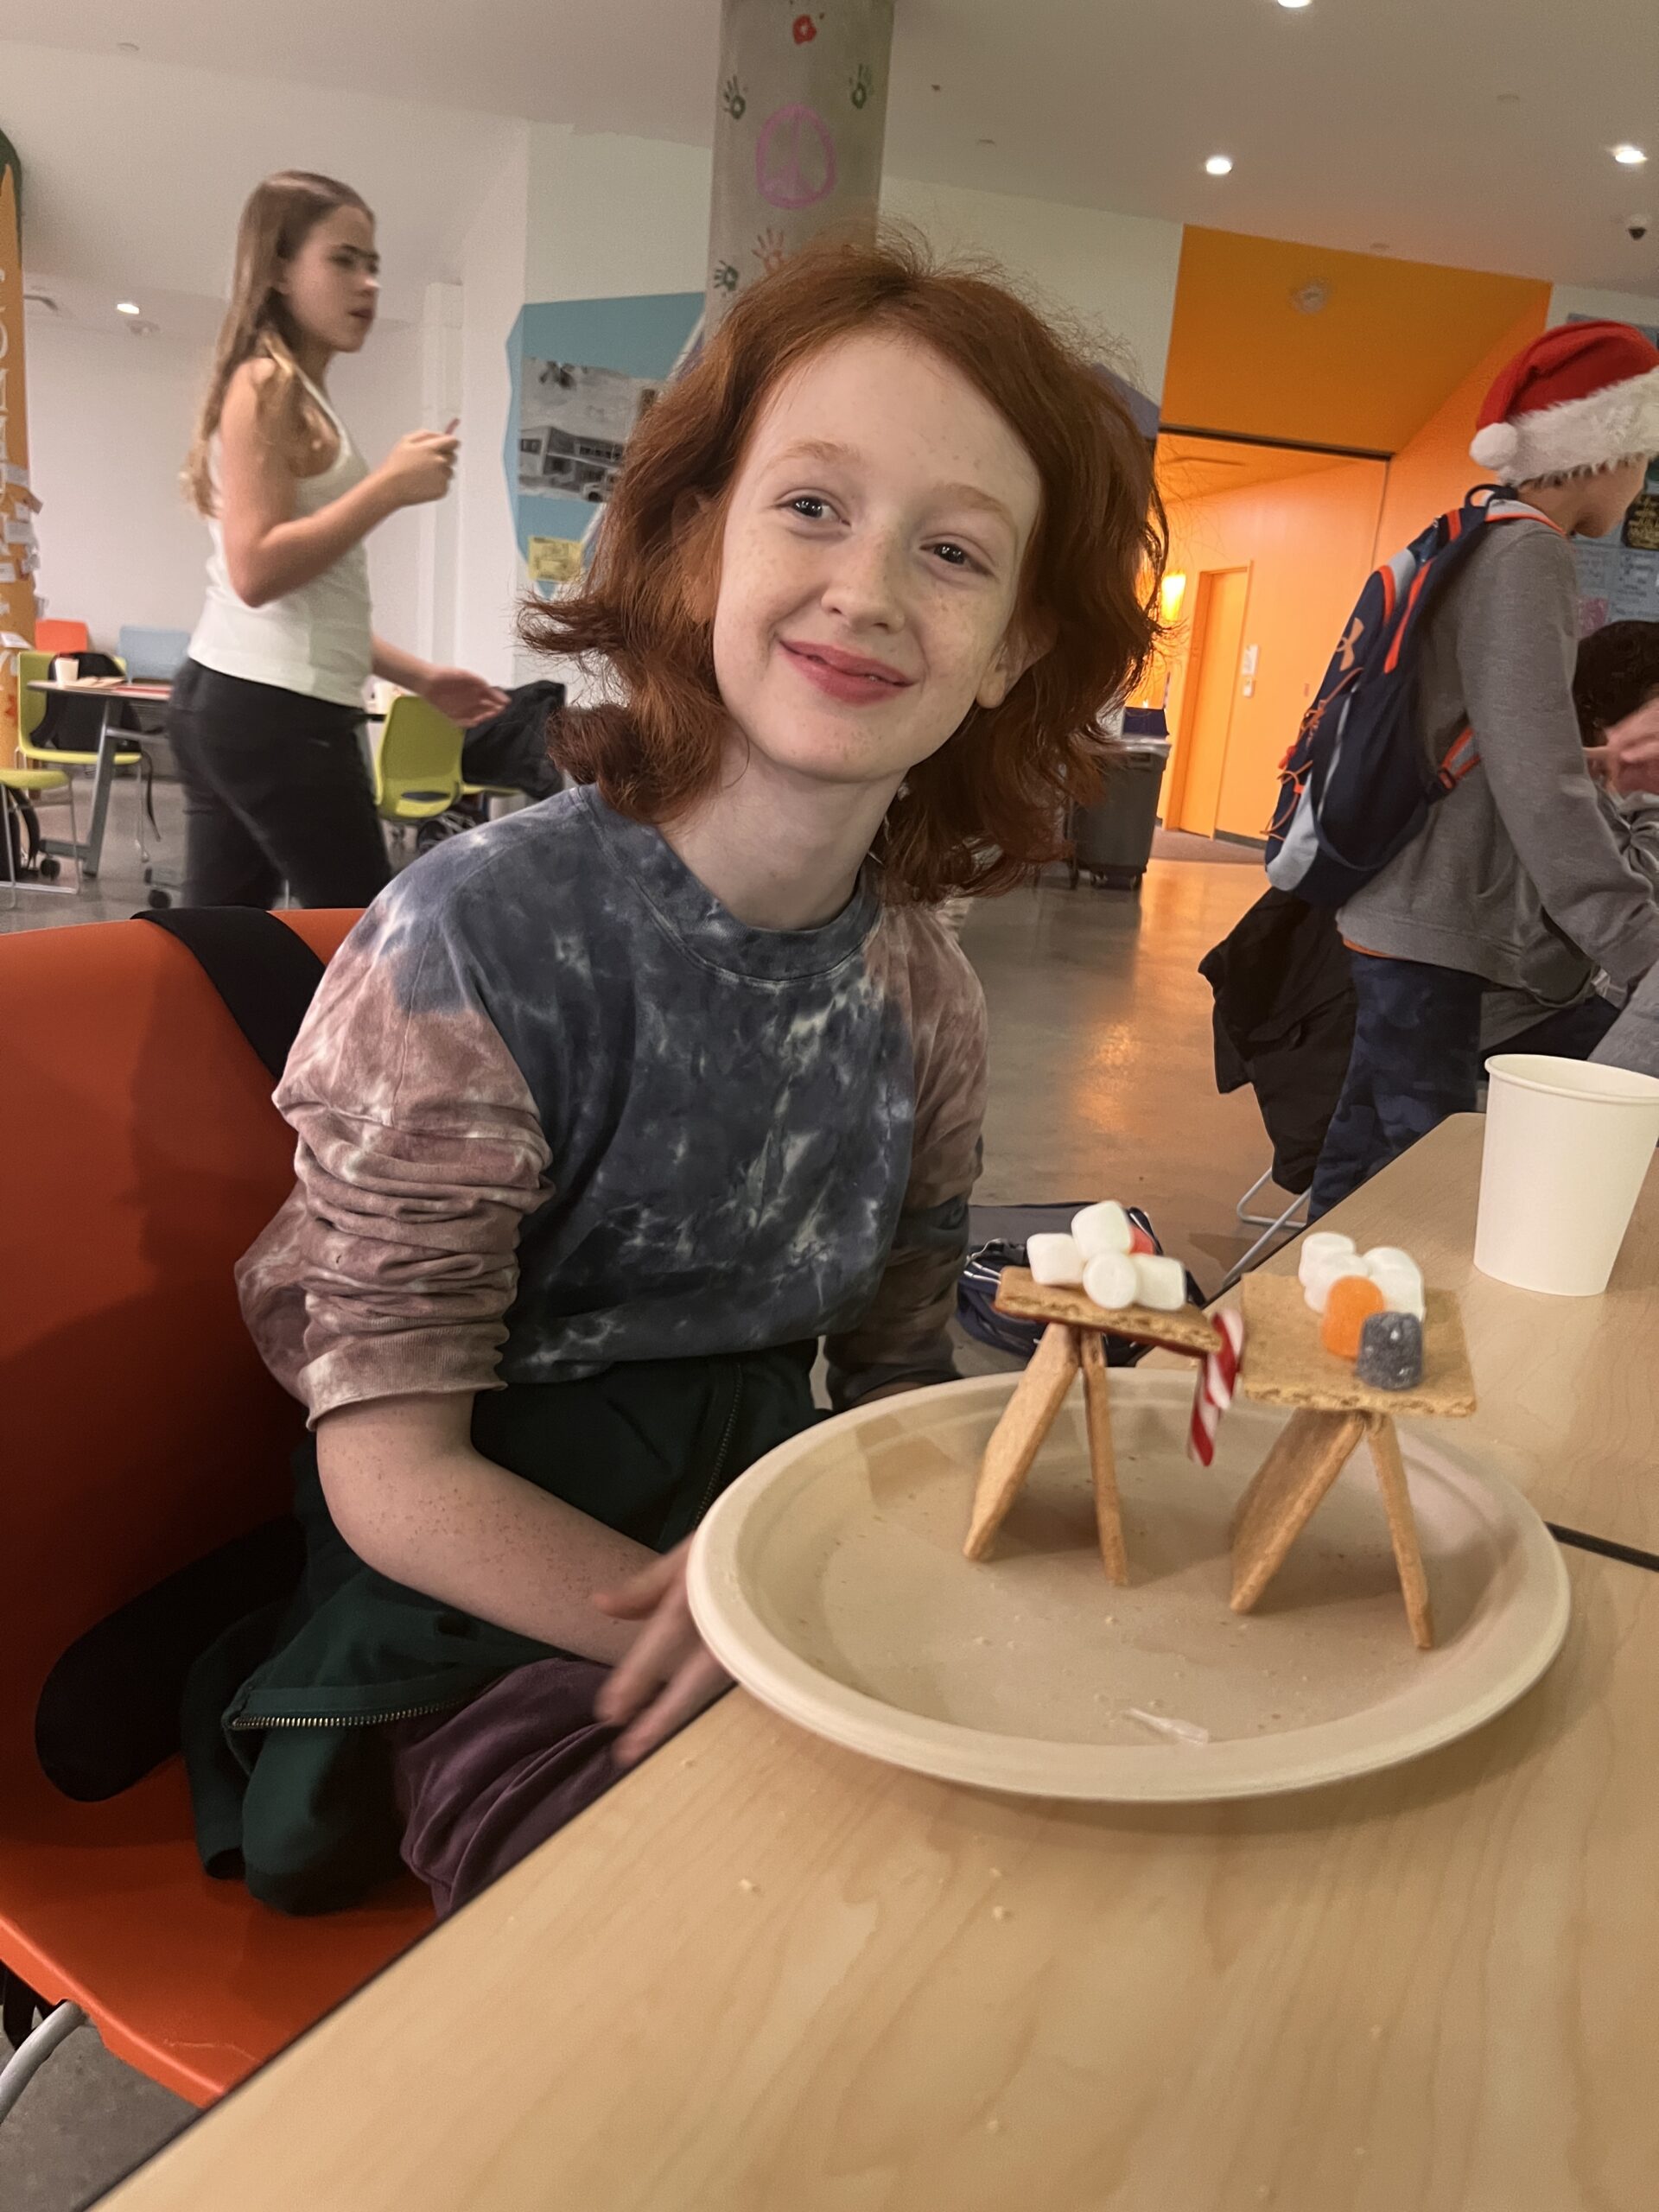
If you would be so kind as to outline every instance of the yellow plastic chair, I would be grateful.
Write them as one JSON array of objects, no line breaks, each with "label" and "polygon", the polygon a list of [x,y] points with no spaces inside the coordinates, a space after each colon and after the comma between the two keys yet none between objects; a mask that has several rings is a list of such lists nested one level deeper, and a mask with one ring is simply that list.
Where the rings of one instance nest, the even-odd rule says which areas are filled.
[{"label": "yellow plastic chair", "polygon": [[[34,746],[29,741],[43,718],[49,695],[31,690],[32,683],[49,679],[52,660],[60,656],[28,649],[18,653],[18,697],[19,758],[25,763],[53,767],[96,767],[98,753]],[[123,746],[116,751],[116,766],[122,767],[139,766],[144,757],[137,747]]]},{"label": "yellow plastic chair", "polygon": [[424,822],[444,813],[464,792],[461,770],[462,733],[459,726],[426,702],[412,695],[401,695],[392,701],[386,717],[376,763],[376,805],[382,817],[396,824]]},{"label": "yellow plastic chair", "polygon": [[382,817],[397,825],[426,822],[444,813],[461,798],[511,794],[507,787],[473,785],[463,780],[461,770],[463,733],[461,727],[426,702],[411,694],[398,695],[388,710],[376,763],[376,804]]},{"label": "yellow plastic chair", "polygon": [[21,884],[16,862],[10,817],[15,809],[18,814],[17,849],[23,849],[22,810],[34,799],[48,792],[65,792],[70,810],[72,842],[78,846],[79,841],[72,778],[60,770],[0,766],[0,843],[3,843],[10,910],[16,909],[20,888],[28,888],[74,895],[79,889],[79,879],[74,886],[60,886],[55,880],[60,864],[55,856],[42,855],[36,863],[38,880]]}]

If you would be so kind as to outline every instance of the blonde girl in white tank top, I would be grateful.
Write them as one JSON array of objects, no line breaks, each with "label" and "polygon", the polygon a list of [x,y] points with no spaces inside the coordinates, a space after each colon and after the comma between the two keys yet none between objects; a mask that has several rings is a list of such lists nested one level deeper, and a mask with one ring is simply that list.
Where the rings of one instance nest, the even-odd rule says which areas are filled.
[{"label": "blonde girl in white tank top", "polygon": [[358,352],[373,326],[378,287],[372,213],[351,188],[307,172],[282,172],[257,187],[241,216],[232,296],[184,480],[213,537],[205,606],[174,694],[170,726],[186,791],[188,902],[270,906],[284,881],[301,906],[365,905],[386,881],[385,848],[357,739],[367,679],[376,674],[415,691],[465,725],[498,709],[505,696],[466,670],[435,667],[373,636],[365,540],[396,509],[445,496],[458,449],[453,430],[411,432],[376,469],[366,465],[326,394],[326,372],[335,353]]}]

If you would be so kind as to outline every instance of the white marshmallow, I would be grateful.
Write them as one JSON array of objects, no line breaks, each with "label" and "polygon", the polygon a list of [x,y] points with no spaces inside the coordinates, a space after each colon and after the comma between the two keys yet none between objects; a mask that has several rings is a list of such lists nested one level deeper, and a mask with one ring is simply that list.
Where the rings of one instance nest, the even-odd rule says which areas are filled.
[{"label": "white marshmallow", "polygon": [[1423,1279],[1420,1268],[1408,1254],[1401,1249],[1382,1247],[1371,1249],[1363,1255],[1369,1274],[1383,1294],[1384,1310],[1412,1315],[1421,1322],[1426,1318],[1426,1306]]},{"label": "white marshmallow", "polygon": [[1313,1272],[1328,1266],[1338,1257],[1353,1254],[1357,1249],[1353,1239],[1340,1232],[1313,1232],[1303,1239],[1300,1252],[1299,1279],[1306,1288]]},{"label": "white marshmallow", "polygon": [[1126,1252],[1109,1251],[1099,1254],[1087,1262],[1083,1280],[1085,1293],[1097,1306],[1109,1310],[1118,1310],[1138,1302],[1139,1286],[1136,1263]]},{"label": "white marshmallow", "polygon": [[1332,1255],[1322,1263],[1311,1267],[1305,1280],[1305,1302],[1314,1313],[1323,1315],[1325,1310],[1331,1287],[1338,1279],[1351,1276],[1369,1277],[1370,1270],[1366,1262],[1355,1251]]},{"label": "white marshmallow", "polygon": [[1107,1252],[1128,1254],[1132,1247],[1132,1229],[1124,1208],[1115,1201],[1105,1201],[1084,1208],[1072,1218],[1071,1233],[1087,1262]]},{"label": "white marshmallow", "polygon": [[1143,1254],[1135,1255],[1133,1262],[1136,1277],[1139,1304],[1157,1311],[1179,1311],[1185,1303],[1185,1270],[1180,1261],[1171,1256]]},{"label": "white marshmallow", "polygon": [[1027,1263],[1033,1280],[1039,1285],[1072,1287],[1082,1285],[1085,1262],[1080,1247],[1071,1235],[1063,1233],[1039,1233],[1030,1236],[1027,1244]]}]

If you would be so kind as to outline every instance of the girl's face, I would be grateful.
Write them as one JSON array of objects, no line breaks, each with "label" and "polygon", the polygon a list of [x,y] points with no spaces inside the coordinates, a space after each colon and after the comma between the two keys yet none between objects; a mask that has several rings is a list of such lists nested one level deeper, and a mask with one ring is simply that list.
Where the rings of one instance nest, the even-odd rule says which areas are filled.
[{"label": "girl's face", "polygon": [[333,353],[354,353],[362,346],[374,321],[378,304],[379,262],[372,219],[361,209],[349,205],[334,210],[314,226],[283,269],[277,286],[302,331]]},{"label": "girl's face", "polygon": [[738,731],[774,767],[823,783],[893,785],[946,741],[975,706],[999,705],[1034,656],[1015,631],[1016,599],[1024,556],[1039,518],[1041,485],[1031,457],[1009,424],[957,369],[922,344],[874,333],[842,340],[813,357],[775,390],[755,427],[735,479],[724,526],[713,635],[719,693]]}]

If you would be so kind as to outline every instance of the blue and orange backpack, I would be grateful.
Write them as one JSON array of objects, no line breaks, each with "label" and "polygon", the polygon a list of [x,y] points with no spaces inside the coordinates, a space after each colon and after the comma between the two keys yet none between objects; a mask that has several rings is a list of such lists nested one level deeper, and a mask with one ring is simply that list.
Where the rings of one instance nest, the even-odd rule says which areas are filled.
[{"label": "blue and orange backpack", "polygon": [[1267,872],[1274,886],[1316,906],[1337,908],[1373,880],[1419,833],[1431,809],[1479,764],[1472,730],[1465,725],[1436,769],[1427,776],[1415,710],[1421,625],[1428,612],[1491,524],[1525,521],[1555,529],[1547,517],[1497,486],[1474,489],[1462,505],[1442,516],[1370,577],[1281,771],[1281,787],[1267,841]]}]

